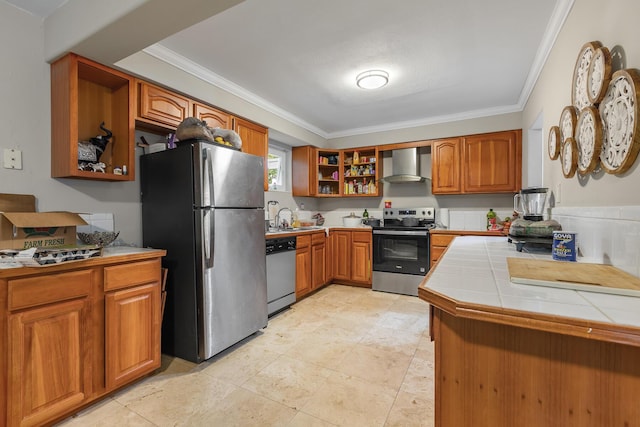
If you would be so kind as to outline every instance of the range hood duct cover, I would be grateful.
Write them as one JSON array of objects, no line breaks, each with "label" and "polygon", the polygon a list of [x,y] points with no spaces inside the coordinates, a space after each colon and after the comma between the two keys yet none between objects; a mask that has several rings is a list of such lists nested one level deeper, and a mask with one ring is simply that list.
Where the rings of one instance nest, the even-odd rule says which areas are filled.
[{"label": "range hood duct cover", "polygon": [[390,183],[424,182],[427,178],[420,176],[420,165],[418,152],[418,148],[408,148],[402,149],[392,150],[392,175],[384,177],[383,180]]}]

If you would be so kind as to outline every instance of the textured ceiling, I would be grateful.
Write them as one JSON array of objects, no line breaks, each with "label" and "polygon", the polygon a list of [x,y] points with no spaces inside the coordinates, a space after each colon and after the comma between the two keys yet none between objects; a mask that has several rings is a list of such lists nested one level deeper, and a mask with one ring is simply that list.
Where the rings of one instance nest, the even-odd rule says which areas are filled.
[{"label": "textured ceiling", "polygon": [[[453,0],[444,2],[432,0],[323,0],[247,0],[157,43],[144,51],[195,74],[326,138],[364,133],[518,111],[522,109],[572,1],[568,0]],[[390,83],[382,89],[368,91],[355,86],[355,76],[366,69],[385,69],[390,75]],[[9,2],[44,18],[66,1],[9,0]]]}]

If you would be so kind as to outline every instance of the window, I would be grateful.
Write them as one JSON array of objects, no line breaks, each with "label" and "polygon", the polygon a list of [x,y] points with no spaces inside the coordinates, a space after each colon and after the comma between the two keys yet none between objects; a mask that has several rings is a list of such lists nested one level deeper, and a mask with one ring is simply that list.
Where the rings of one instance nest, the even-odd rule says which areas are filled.
[{"label": "window", "polygon": [[289,147],[269,141],[268,164],[268,171],[269,191],[287,191],[290,187],[289,183],[290,181],[289,175],[290,171],[289,161],[291,150]]}]

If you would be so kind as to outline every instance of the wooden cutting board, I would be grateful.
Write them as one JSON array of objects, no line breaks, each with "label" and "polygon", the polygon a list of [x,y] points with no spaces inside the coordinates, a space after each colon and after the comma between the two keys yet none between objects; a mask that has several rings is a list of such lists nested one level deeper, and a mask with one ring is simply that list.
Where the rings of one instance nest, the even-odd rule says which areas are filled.
[{"label": "wooden cutting board", "polygon": [[508,257],[507,260],[510,277],[513,283],[562,288],[585,291],[616,294],[636,296],[640,296],[640,282],[639,278],[610,265],[561,261],[528,259],[524,258],[514,258]]}]

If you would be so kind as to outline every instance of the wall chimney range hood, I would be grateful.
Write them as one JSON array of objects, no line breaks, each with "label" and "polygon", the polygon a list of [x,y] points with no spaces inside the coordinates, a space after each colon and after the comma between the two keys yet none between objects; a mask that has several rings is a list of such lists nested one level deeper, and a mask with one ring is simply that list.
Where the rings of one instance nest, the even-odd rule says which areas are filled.
[{"label": "wall chimney range hood", "polygon": [[418,152],[418,148],[408,148],[404,149],[400,149],[392,150],[392,174],[383,178],[383,181],[390,183],[399,183],[424,182],[427,178],[420,176],[420,165]]}]

